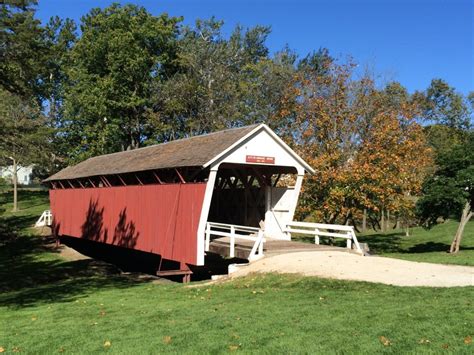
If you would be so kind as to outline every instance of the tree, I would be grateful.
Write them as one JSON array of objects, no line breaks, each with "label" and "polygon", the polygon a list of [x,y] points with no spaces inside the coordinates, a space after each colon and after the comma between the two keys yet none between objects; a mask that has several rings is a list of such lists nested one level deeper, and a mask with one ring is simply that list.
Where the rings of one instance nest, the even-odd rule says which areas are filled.
[{"label": "tree", "polygon": [[64,97],[64,117],[62,123],[64,134],[70,145],[68,158],[72,161],[79,161],[91,156],[139,147],[148,136],[147,108],[151,105],[150,99],[153,81],[162,79],[173,65],[178,23],[180,19],[163,15],[153,16],[142,7],[114,4],[104,9],[95,8],[82,18],[81,27],[82,36],[72,47],[70,57],[71,66],[67,70],[67,79]]},{"label": "tree", "polygon": [[46,49],[43,39],[43,29],[41,26],[40,21],[34,18],[34,6],[38,2],[35,0],[8,0],[1,3],[0,8],[0,85],[5,89],[24,98],[36,97],[41,98],[41,81],[40,79],[43,68],[43,60]]},{"label": "tree", "polygon": [[13,181],[13,212],[18,210],[17,186],[18,182],[17,177],[17,172],[21,165],[26,165],[35,163],[40,164],[48,155],[48,145],[49,131],[46,127],[44,118],[37,103],[33,100],[28,101],[5,90],[0,90],[0,130],[2,134],[0,137],[0,160],[12,163]]},{"label": "tree", "polygon": [[[413,201],[408,196],[418,193],[430,162],[430,150],[426,143],[422,128],[416,121],[418,111],[416,103],[410,101],[399,87],[396,91],[403,95],[391,95],[393,86],[384,91],[378,91],[369,76],[356,81],[352,77],[354,63],[342,64],[331,63],[323,74],[310,76],[298,73],[294,83],[288,90],[283,110],[279,114],[287,119],[287,140],[315,169],[317,173],[307,179],[303,190],[300,217],[308,216],[331,223],[335,222],[356,224],[362,217],[362,211],[367,210],[377,225],[389,210],[400,215],[413,207]],[[382,223],[383,230],[386,224]]]},{"label": "tree", "polygon": [[198,20],[194,27],[184,27],[178,44],[176,73],[167,80],[157,82],[153,119],[158,135],[152,140],[169,140],[236,126],[265,121],[279,103],[283,89],[292,75],[294,56],[288,51],[283,51],[277,54],[274,59],[269,58],[268,51],[265,42],[270,30],[266,27],[258,26],[244,30],[238,25],[227,39],[223,34],[222,29],[223,22],[212,18],[208,20]]},{"label": "tree", "polygon": [[471,118],[469,114],[469,106],[465,98],[460,94],[455,92],[455,89],[442,79],[433,79],[430,85],[426,91],[426,98],[423,116],[430,122],[445,125],[451,128],[466,129],[470,127],[471,123]]},{"label": "tree", "polygon": [[423,189],[424,196],[418,201],[417,207],[418,213],[423,223],[428,227],[430,227],[437,223],[440,218],[446,219],[454,217],[460,217],[460,222],[458,228],[450,248],[450,253],[458,253],[465,225],[473,215],[474,197],[474,133],[471,131],[463,141],[451,147],[451,149],[443,151],[436,157],[437,170],[434,175],[425,182]]}]

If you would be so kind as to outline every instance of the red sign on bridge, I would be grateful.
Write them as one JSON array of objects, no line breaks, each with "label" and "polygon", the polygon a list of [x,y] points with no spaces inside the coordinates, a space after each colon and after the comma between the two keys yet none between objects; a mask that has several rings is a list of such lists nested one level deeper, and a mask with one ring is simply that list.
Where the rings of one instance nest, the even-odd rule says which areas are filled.
[{"label": "red sign on bridge", "polygon": [[275,164],[275,157],[263,156],[250,155],[246,155],[246,162],[251,163],[273,164]]}]

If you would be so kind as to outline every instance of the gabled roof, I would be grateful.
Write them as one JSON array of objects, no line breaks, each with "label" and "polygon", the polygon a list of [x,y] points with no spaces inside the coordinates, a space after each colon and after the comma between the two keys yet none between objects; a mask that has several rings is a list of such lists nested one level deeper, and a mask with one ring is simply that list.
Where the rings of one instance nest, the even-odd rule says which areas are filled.
[{"label": "gabled roof", "polygon": [[283,144],[308,171],[313,172],[312,168],[310,167],[264,124],[254,125],[224,130],[208,134],[178,140],[133,150],[103,155],[88,159],[76,165],[68,167],[49,177],[45,181],[50,181],[81,178],[103,175],[119,174],[151,170],[182,167],[207,167],[220,156],[237,145],[241,141],[262,128],[268,130],[278,140],[279,144]]}]

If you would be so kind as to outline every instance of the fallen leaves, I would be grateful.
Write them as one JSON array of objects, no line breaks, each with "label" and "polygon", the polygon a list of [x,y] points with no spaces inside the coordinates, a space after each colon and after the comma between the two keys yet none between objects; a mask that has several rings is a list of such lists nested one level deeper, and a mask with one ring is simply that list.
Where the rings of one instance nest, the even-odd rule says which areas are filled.
[{"label": "fallen leaves", "polygon": [[421,338],[418,343],[421,344],[428,344],[432,342],[430,340],[425,338]]},{"label": "fallen leaves", "polygon": [[172,340],[172,337],[170,336],[164,336],[163,339],[163,343],[169,345],[167,344],[171,344]]},{"label": "fallen leaves", "polygon": [[384,346],[390,346],[392,344],[390,340],[386,337],[385,336],[381,336],[380,335],[379,340]]},{"label": "fallen leaves", "polygon": [[464,344],[468,345],[472,344],[472,336],[469,335],[465,337],[464,340]]},{"label": "fallen leaves", "polygon": [[111,346],[111,341],[109,340],[107,340],[105,341],[103,346],[105,347],[103,348],[110,348]]},{"label": "fallen leaves", "polygon": [[228,346],[230,352],[231,351],[235,351],[239,349],[240,348],[240,344],[236,345],[237,344],[232,344]]},{"label": "fallen leaves", "polygon": [[0,348],[0,353],[1,353],[5,352],[5,348],[1,347]]}]

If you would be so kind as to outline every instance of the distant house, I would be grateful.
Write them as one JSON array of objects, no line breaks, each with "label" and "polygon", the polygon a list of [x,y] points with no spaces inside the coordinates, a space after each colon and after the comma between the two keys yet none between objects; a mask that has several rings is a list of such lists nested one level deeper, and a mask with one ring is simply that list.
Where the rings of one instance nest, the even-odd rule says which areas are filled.
[{"label": "distant house", "polygon": [[[18,184],[24,185],[28,185],[32,184],[32,179],[33,169],[34,165],[30,165],[25,167],[23,166],[20,167],[17,173],[18,180]],[[5,179],[8,181],[12,181],[13,173],[13,166],[9,166],[5,167],[0,167],[0,177]]]}]

